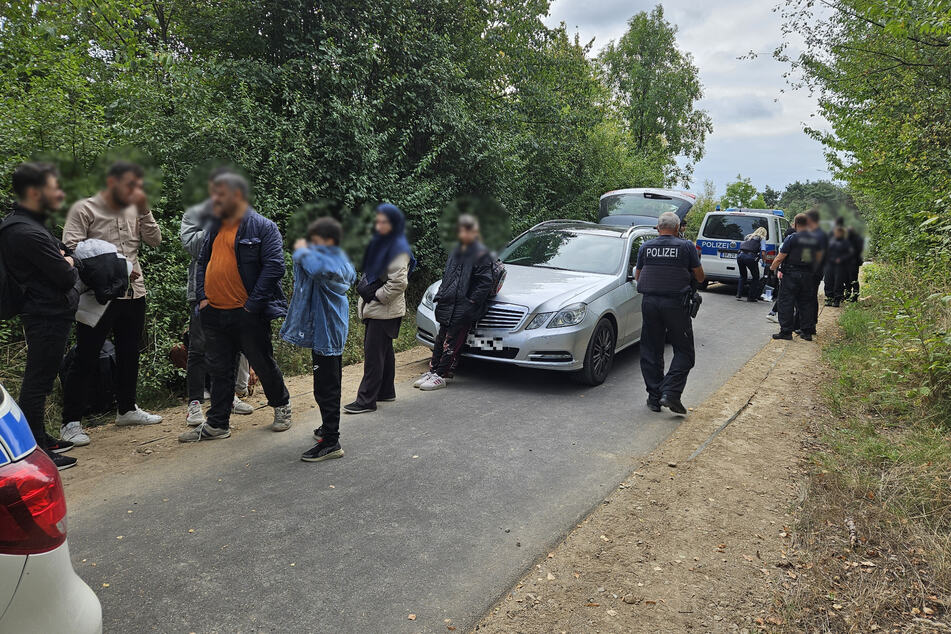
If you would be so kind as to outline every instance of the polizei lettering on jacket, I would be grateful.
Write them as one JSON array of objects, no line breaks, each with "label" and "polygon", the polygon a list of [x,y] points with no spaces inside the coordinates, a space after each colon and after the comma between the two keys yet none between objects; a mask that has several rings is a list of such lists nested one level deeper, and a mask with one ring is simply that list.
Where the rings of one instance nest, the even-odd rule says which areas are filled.
[{"label": "polizei lettering on jacket", "polygon": [[646,256],[649,257],[678,258],[680,255],[680,249],[676,247],[662,247],[646,246]]}]

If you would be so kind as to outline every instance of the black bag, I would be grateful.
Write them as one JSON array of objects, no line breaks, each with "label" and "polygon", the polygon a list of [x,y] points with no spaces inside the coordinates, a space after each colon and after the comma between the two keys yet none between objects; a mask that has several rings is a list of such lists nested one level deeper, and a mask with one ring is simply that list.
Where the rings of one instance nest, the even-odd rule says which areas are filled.
[{"label": "black bag", "polygon": [[[0,253],[0,320],[7,320],[19,315],[22,311],[24,303],[24,295],[23,290],[10,274]],[[15,224],[29,222],[17,216],[9,216],[0,223],[0,232]]]},{"label": "black bag", "polygon": [[366,304],[376,300],[376,292],[384,286],[385,282],[379,279],[373,282],[368,282],[366,275],[362,275],[357,285],[357,292]]},{"label": "black bag", "polygon": [[[116,401],[117,365],[114,345],[108,338],[103,345],[91,381],[91,387],[87,409],[83,415],[96,415],[115,411]],[[67,380],[68,370],[75,361],[76,353],[76,348],[74,344],[67,353],[60,370],[60,378],[65,390]]]}]

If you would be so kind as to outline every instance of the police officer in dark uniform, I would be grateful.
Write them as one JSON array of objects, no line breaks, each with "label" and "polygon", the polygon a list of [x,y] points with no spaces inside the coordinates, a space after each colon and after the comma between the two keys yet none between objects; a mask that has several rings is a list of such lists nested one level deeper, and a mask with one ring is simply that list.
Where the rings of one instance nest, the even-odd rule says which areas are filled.
[{"label": "police officer in dark uniform", "polygon": [[816,293],[816,273],[823,254],[821,240],[810,228],[810,219],[804,214],[797,214],[793,223],[796,232],[784,240],[779,253],[771,265],[771,271],[779,270],[783,291],[780,296],[778,309],[779,315],[780,332],[773,335],[774,339],[791,340],[795,325],[796,313],[799,317],[799,326],[802,339],[810,341],[815,331],[818,314],[818,305]]},{"label": "police officer in dark uniform", "polygon": [[[689,241],[679,238],[680,220],[676,214],[667,211],[659,217],[657,227],[660,236],[641,245],[637,258],[635,277],[638,292],[642,294],[641,368],[648,394],[647,406],[653,411],[659,412],[663,406],[678,414],[687,414],[680,397],[685,387],[689,370],[694,366],[695,354],[689,300],[693,292],[692,282],[701,283],[705,278],[695,246]],[[672,344],[674,354],[669,371],[664,375],[664,350],[667,340]]]}]

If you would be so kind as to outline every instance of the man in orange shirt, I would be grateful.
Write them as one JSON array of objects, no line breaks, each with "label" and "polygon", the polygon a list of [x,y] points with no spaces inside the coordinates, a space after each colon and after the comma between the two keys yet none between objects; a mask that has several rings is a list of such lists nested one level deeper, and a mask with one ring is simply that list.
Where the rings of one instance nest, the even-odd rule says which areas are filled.
[{"label": "man in orange shirt", "polygon": [[248,183],[239,175],[225,172],[212,181],[211,198],[215,220],[208,230],[200,253],[196,275],[196,296],[202,329],[205,335],[205,355],[212,379],[211,404],[206,422],[178,436],[181,442],[193,442],[205,439],[227,438],[230,434],[229,423],[233,400],[237,352],[243,352],[256,372],[274,412],[272,431],[285,431],[292,425],[288,391],[274,358],[271,337],[271,321],[286,314],[287,303],[280,285],[285,266],[281,236],[275,224],[254,211],[248,203]]}]

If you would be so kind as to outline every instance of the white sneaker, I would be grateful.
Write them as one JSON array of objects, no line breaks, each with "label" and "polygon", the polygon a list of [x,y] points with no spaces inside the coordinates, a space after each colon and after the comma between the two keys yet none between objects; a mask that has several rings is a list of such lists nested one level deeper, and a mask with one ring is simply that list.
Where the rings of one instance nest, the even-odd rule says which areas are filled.
[{"label": "white sneaker", "polygon": [[206,422],[201,402],[197,400],[193,400],[188,404],[186,421],[187,425],[194,427]]},{"label": "white sneaker", "polygon": [[62,440],[70,442],[77,446],[85,446],[90,444],[90,438],[83,430],[80,421],[73,421],[62,426],[60,436]]},{"label": "white sneaker", "polygon": [[118,415],[116,419],[116,426],[123,426],[153,425],[162,422],[163,417],[149,413],[141,409],[136,405],[134,409]]},{"label": "white sneaker", "polygon": [[432,374],[428,380],[422,384],[421,384],[419,389],[422,391],[433,391],[447,387],[447,383],[443,378],[436,374]]},{"label": "white sneaker", "polygon": [[428,371],[420,376],[413,384],[413,388],[419,388],[430,379],[433,375],[432,371]]},{"label": "white sneaker", "polygon": [[253,406],[243,401],[235,394],[232,407],[232,413],[240,415],[248,415],[253,414],[254,410]]},{"label": "white sneaker", "polygon": [[288,403],[287,405],[276,407],[274,409],[274,419],[270,427],[272,431],[279,432],[288,430],[291,426],[292,422],[292,414],[291,405]]}]

